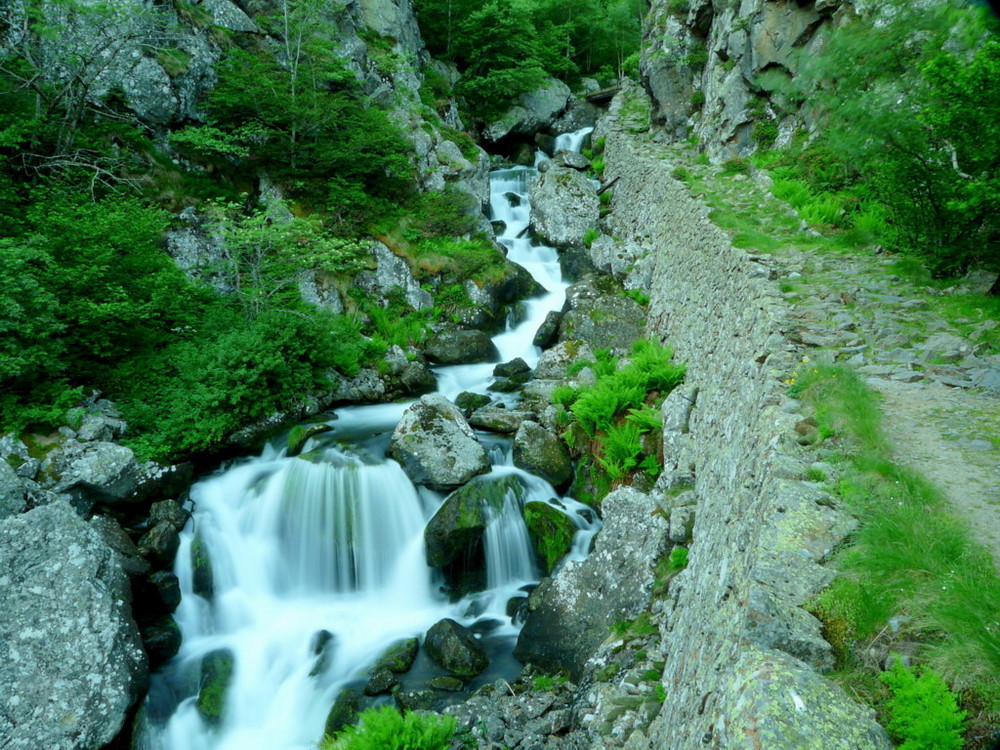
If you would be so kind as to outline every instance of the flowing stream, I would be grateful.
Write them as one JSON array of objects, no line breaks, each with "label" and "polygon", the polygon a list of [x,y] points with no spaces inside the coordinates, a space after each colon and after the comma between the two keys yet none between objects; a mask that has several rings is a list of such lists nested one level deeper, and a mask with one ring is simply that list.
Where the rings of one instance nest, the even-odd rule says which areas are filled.
[{"label": "flowing stream", "polygon": [[[449,616],[481,634],[493,663],[471,686],[502,676],[513,677],[517,667],[509,655],[520,626],[506,612],[508,602],[540,578],[522,515],[523,503],[535,500],[558,504],[579,527],[569,559],[583,559],[599,524],[584,506],[569,498],[560,498],[547,482],[512,466],[508,439],[482,435],[494,463],[490,477],[516,476],[525,492],[508,492],[501,506],[490,508],[484,540],[487,589],[452,602],[441,591],[442,575],[426,564],[423,529],[444,500],[444,495],[413,485],[396,462],[384,457],[389,435],[409,403],[339,408],[331,431],[309,441],[307,459],[286,457],[283,450],[268,447],[263,455],[238,461],[192,486],[193,516],[183,534],[175,568],[183,595],[175,616],[184,640],[179,654],[154,676],[145,708],[147,728],[137,746],[150,750],[303,750],[316,747],[332,704],[344,687],[363,685],[371,665],[397,640],[423,635],[436,621]],[[491,219],[506,223],[499,241],[507,248],[509,259],[525,267],[548,292],[527,302],[522,322],[493,338],[504,362],[519,356],[534,368],[540,354],[531,339],[549,311],[562,307],[567,285],[562,279],[556,250],[535,244],[525,235],[531,213],[527,192],[534,168],[518,167],[491,173]],[[232,655],[232,676],[219,720],[207,721],[197,707],[201,663],[207,655],[222,650]],[[464,389],[482,393],[492,381],[493,364],[438,368],[438,391],[452,399]],[[211,560],[211,597],[205,598],[204,572],[192,567],[192,548]],[[590,128],[559,137],[557,149],[578,150]]]}]

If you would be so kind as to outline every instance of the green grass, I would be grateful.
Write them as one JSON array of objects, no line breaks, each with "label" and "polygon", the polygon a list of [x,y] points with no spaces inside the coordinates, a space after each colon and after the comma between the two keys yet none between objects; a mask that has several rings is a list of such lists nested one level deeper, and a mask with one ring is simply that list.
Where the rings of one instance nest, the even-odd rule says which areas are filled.
[{"label": "green grass", "polygon": [[[811,608],[823,622],[827,636],[852,680],[864,672],[865,655],[872,643],[886,634],[889,619],[902,615],[903,637],[925,643],[925,662],[970,700],[987,693],[995,693],[1000,682],[1000,585],[989,553],[975,542],[967,525],[939,491],[916,473],[895,464],[883,429],[877,398],[856,373],[844,366],[814,365],[798,378],[790,391],[814,407],[819,430],[826,443],[836,441],[845,456],[838,491],[846,507],[862,524],[833,561],[841,576],[812,601]],[[994,721],[1000,717],[1000,701],[990,703]]]}]

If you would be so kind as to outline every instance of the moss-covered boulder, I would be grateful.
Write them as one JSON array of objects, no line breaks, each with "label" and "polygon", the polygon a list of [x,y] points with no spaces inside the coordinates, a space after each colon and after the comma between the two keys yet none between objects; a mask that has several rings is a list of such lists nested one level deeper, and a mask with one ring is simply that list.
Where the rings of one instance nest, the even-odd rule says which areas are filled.
[{"label": "moss-covered boulder", "polygon": [[234,658],[232,652],[227,649],[220,649],[211,652],[204,657],[201,664],[199,690],[196,706],[199,713],[209,724],[218,724],[221,720],[225,702],[225,697],[231,683],[234,664]]},{"label": "moss-covered boulder", "polygon": [[499,357],[499,352],[489,335],[482,331],[481,330],[451,330],[442,332],[429,339],[425,347],[425,355],[427,359],[433,362],[446,365],[496,361]]},{"label": "moss-covered boulder", "polygon": [[314,424],[310,425],[297,425],[290,430],[287,439],[287,456],[292,457],[299,455],[308,440],[315,435],[330,431],[332,428],[326,424]]},{"label": "moss-covered boulder", "polygon": [[519,477],[510,475],[501,477],[485,477],[477,479],[450,494],[425,528],[425,539],[428,564],[434,567],[444,567],[461,560],[471,560],[481,556],[482,537],[488,518],[487,508],[491,507],[498,509],[502,508],[508,493],[513,493],[515,498],[523,499],[526,490]]},{"label": "moss-covered boulder", "polygon": [[361,692],[353,688],[347,688],[339,694],[329,712],[325,723],[325,735],[332,736],[356,722],[361,709],[362,697]]},{"label": "moss-covered boulder", "polygon": [[211,561],[205,543],[200,535],[196,535],[190,548],[192,571],[192,588],[194,593],[199,595],[206,599],[211,600],[214,595],[214,576]]},{"label": "moss-covered boulder", "polygon": [[565,446],[557,436],[534,421],[524,421],[518,429],[513,442],[513,459],[515,466],[543,478],[555,487],[562,488],[573,478],[573,466],[568,452]]},{"label": "moss-covered boulder", "polygon": [[425,651],[434,663],[456,676],[465,677],[473,677],[483,672],[489,666],[489,659],[482,644],[477,640],[471,631],[450,618],[446,618],[438,622],[427,632],[424,645]]},{"label": "moss-covered boulder", "polygon": [[526,503],[524,510],[524,518],[533,545],[542,563],[546,574],[551,574],[557,562],[570,550],[573,538],[577,530],[576,525],[567,515],[548,503],[537,501]]},{"label": "moss-covered boulder", "polygon": [[411,668],[416,658],[419,646],[419,639],[415,637],[399,641],[390,646],[377,661],[373,669],[375,671],[384,668],[396,673],[404,673]]},{"label": "moss-covered boulder", "polygon": [[491,398],[485,395],[464,391],[454,399],[455,405],[467,416],[475,410],[490,404]]}]

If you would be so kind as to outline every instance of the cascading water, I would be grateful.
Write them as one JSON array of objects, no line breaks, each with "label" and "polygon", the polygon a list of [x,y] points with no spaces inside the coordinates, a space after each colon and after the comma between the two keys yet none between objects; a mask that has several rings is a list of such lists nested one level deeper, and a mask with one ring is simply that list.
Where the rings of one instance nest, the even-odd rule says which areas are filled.
[{"label": "cascading water", "polygon": [[[507,614],[507,602],[537,582],[539,575],[521,511],[528,501],[550,502],[568,513],[579,529],[568,559],[583,559],[598,525],[586,507],[569,498],[561,498],[547,482],[511,466],[508,450],[495,444],[489,451],[493,468],[487,479],[512,477],[519,488],[488,507],[484,546],[487,589],[452,603],[439,591],[440,575],[426,564],[422,529],[444,500],[438,493],[414,486],[395,462],[384,458],[387,437],[408,403],[340,409],[332,431],[309,442],[306,458],[289,458],[273,450],[236,464],[192,487],[195,512],[183,534],[175,568],[184,597],[174,616],[184,637],[180,653],[154,678],[146,705],[146,729],[137,745],[148,750],[304,750],[316,747],[335,696],[347,686],[359,683],[386,648],[400,639],[423,635],[436,621],[448,616],[466,625],[485,623],[489,639],[508,653],[520,626]],[[528,186],[536,170],[519,166],[491,173],[491,219],[505,223],[498,240],[506,247],[509,259],[525,267],[548,292],[528,302],[521,322],[494,339],[504,361],[520,356],[533,368],[540,354],[531,339],[547,313],[562,306],[566,292],[555,249],[531,244],[526,231],[530,218]],[[234,665],[220,716],[208,719],[197,705],[201,664],[208,655],[228,653]],[[439,391],[451,399],[463,390],[483,392],[492,380],[492,364],[438,368]],[[590,128],[558,137],[557,149],[578,150]],[[210,572],[192,560],[209,559]]]}]

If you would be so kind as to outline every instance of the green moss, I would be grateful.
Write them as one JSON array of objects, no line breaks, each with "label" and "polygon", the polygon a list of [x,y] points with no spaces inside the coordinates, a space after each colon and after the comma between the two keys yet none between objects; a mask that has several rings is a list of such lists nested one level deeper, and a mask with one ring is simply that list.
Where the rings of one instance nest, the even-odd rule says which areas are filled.
[{"label": "green moss", "polygon": [[214,725],[221,721],[225,703],[225,697],[231,683],[234,663],[232,651],[221,649],[209,653],[204,658],[201,665],[200,687],[196,705],[198,711],[207,722]]},{"label": "green moss", "polygon": [[573,538],[577,530],[575,524],[567,515],[545,502],[535,501],[526,504],[524,510],[524,519],[536,551],[543,562],[545,574],[551,574],[557,562],[570,550]]}]

